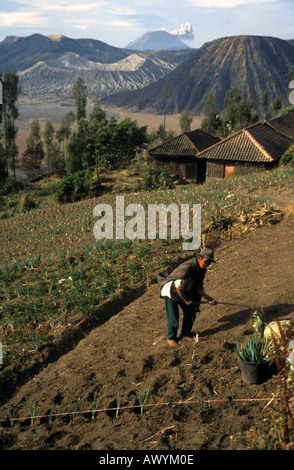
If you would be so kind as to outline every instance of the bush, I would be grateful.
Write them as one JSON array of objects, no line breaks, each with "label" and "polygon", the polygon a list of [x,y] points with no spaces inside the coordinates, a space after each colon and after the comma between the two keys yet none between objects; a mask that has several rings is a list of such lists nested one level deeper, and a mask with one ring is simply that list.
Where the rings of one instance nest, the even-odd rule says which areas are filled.
[{"label": "bush", "polygon": [[57,188],[55,192],[55,199],[60,203],[66,203],[81,199],[84,197],[95,196],[100,188],[100,184],[99,179],[95,174],[93,169],[88,169],[86,170],[80,170],[72,174],[70,174],[61,179],[57,184]]},{"label": "bush", "polygon": [[15,180],[14,177],[9,176],[5,181],[1,183],[0,188],[0,194],[2,195],[6,195],[11,193],[16,192],[23,188],[23,184]]},{"label": "bush", "polygon": [[172,178],[169,173],[168,169],[164,166],[160,167],[153,166],[149,166],[143,175],[142,180],[139,180],[137,184],[137,190],[144,190],[149,191],[159,189],[171,189],[173,186]]},{"label": "bush", "polygon": [[28,211],[36,207],[36,202],[27,194],[23,194],[20,199],[19,202],[19,206],[22,212]]},{"label": "bush", "polygon": [[291,145],[291,146],[285,154],[281,157],[280,162],[280,166],[294,166],[294,145]]}]

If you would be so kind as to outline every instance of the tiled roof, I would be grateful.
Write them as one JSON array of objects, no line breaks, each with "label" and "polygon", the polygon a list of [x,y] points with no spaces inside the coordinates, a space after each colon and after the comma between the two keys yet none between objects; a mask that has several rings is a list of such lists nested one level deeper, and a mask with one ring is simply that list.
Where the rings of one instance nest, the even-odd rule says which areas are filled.
[{"label": "tiled roof", "polygon": [[279,116],[267,121],[268,124],[279,132],[288,137],[292,139],[294,139],[294,110],[291,110],[284,113]]},{"label": "tiled roof", "polygon": [[153,148],[148,151],[149,155],[156,157],[195,157],[198,153],[214,144],[219,141],[219,139],[206,133],[200,129],[196,129],[196,130],[188,132],[169,140],[160,145]]},{"label": "tiled roof", "polygon": [[211,160],[225,160],[242,162],[263,163],[268,163],[276,160],[281,157],[294,141],[278,132],[266,123],[259,122],[237,132],[198,154],[196,158],[203,158]]}]

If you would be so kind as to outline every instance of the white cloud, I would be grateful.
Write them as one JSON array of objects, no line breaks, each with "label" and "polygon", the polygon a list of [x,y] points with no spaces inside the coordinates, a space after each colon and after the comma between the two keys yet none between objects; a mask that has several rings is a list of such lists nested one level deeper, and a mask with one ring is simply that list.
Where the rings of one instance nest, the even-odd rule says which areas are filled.
[{"label": "white cloud", "polygon": [[0,25],[4,27],[9,27],[18,26],[16,27],[25,26],[30,26],[38,24],[42,26],[46,24],[46,20],[36,12],[29,11],[31,12],[16,12],[0,13]]},{"label": "white cloud", "polygon": [[191,3],[195,6],[200,7],[204,7],[208,8],[212,7],[221,8],[231,8],[236,7],[242,5],[248,5],[264,3],[270,3],[273,1],[271,0],[191,0]]}]

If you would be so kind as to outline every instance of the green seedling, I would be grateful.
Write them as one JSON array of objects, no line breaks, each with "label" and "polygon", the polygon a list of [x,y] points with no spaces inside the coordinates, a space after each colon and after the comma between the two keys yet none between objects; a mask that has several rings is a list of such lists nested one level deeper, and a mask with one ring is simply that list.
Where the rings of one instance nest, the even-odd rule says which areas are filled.
[{"label": "green seedling", "polygon": [[118,418],[119,410],[121,403],[121,397],[120,382],[118,385],[118,390],[117,403],[116,418]]},{"label": "green seedling", "polygon": [[10,298],[10,294],[9,290],[4,290],[4,294],[7,300],[11,299]]},{"label": "green seedling", "polygon": [[55,406],[53,405],[52,404],[48,418],[49,425],[50,424],[51,424],[55,410]]},{"label": "green seedling", "polygon": [[72,425],[74,418],[79,409],[79,404],[73,404],[69,411],[70,423],[70,425]]},{"label": "green seedling", "polygon": [[11,427],[14,425],[15,416],[16,412],[16,409],[14,409],[10,406],[12,405],[8,405],[8,416],[10,421]]},{"label": "green seedling", "polygon": [[207,392],[207,398],[206,402],[203,398],[203,394],[201,390],[200,390],[198,394],[198,404],[201,410],[205,409],[208,405],[207,403],[209,399],[209,392]]},{"label": "green seedling", "polygon": [[7,322],[11,328],[13,331],[14,329],[14,322],[11,316],[9,315],[7,318]]},{"label": "green seedling", "polygon": [[27,327],[27,322],[26,318],[22,317],[18,319],[17,318],[16,322],[20,329],[21,329],[25,330]]},{"label": "green seedling", "polygon": [[146,403],[150,390],[150,386],[147,391],[147,393],[145,387],[140,387],[139,394],[139,402],[141,406],[141,416],[143,413],[143,408]]},{"label": "green seedling", "polygon": [[33,421],[36,414],[36,402],[34,400],[30,402],[28,400],[26,396],[26,401],[29,414],[29,415],[31,419],[31,426],[33,423]]},{"label": "green seedling", "polygon": [[235,403],[234,398],[233,396],[229,396],[227,397],[229,406],[233,409],[235,409]]},{"label": "green seedling", "polygon": [[37,338],[33,338],[32,341],[33,348],[37,351],[39,350],[40,346],[40,342],[39,338],[35,337]]},{"label": "green seedling", "polygon": [[101,392],[99,389],[98,391],[96,391],[92,401],[90,399],[92,414],[92,421],[95,417],[95,415],[97,411],[99,404],[100,400]]}]

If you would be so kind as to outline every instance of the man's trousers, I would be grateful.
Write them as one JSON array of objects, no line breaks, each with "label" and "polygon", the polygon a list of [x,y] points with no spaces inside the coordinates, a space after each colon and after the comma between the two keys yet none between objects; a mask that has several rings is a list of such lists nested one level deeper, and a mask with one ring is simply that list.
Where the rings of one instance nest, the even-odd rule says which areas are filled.
[{"label": "man's trousers", "polygon": [[181,307],[183,314],[183,319],[181,333],[181,337],[187,336],[191,336],[191,331],[196,318],[196,311],[199,311],[198,307],[192,304],[188,305],[184,303],[173,300],[168,297],[164,297],[165,301],[166,314],[167,318],[167,338],[175,340],[177,336],[177,332],[179,325],[179,307]]}]

